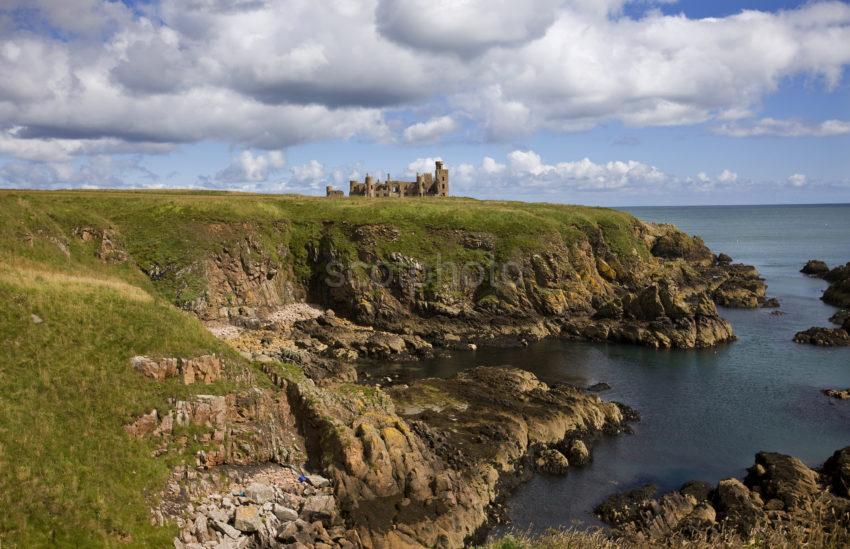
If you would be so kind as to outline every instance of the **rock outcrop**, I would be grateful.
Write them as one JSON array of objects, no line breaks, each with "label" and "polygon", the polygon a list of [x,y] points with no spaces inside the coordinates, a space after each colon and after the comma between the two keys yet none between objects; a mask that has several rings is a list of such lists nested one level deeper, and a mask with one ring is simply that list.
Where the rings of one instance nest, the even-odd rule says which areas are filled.
[{"label": "rock outcrop", "polygon": [[213,355],[205,355],[193,358],[163,358],[155,359],[143,356],[132,357],[131,362],[133,368],[147,377],[160,381],[171,377],[180,377],[184,384],[189,385],[197,382],[207,384],[213,383],[221,378],[223,366],[221,360]]},{"label": "rock outcrop", "polygon": [[620,407],[568,386],[548,386],[526,371],[507,368],[474,368],[448,380],[432,379],[390,388],[386,392],[363,386],[341,386],[331,395],[314,392],[307,384],[289,385],[295,400],[300,402],[308,440],[322,440],[320,465],[333,481],[340,507],[367,547],[458,547],[488,519],[488,507],[499,495],[500,482],[531,466],[530,448],[536,447],[553,448],[575,433],[616,432],[626,424]]},{"label": "rock outcrop", "polygon": [[128,260],[129,255],[121,243],[118,230],[114,228],[105,228],[79,227],[74,229],[74,234],[84,242],[90,242],[96,244],[95,254],[99,259],[105,263],[121,263]]},{"label": "rock outcrop", "polygon": [[[529,341],[559,333],[571,338],[615,341],[659,347],[705,347],[733,339],[732,328],[717,313],[712,297],[728,306],[756,307],[764,301],[764,284],[753,268],[715,263],[708,249],[682,250],[681,246],[665,245],[660,248],[663,263],[680,263],[682,271],[659,282],[644,280],[635,274],[647,269],[643,266],[628,275],[619,276],[607,261],[593,259],[591,248],[556,250],[544,256],[532,256],[525,265],[516,266],[521,284],[504,284],[476,302],[432,303],[425,294],[405,304],[407,296],[417,294],[417,286],[407,287],[411,280],[400,279],[397,286],[362,295],[361,287],[371,292],[368,284],[352,284],[342,293],[342,299],[364,305],[350,312],[366,324],[382,326],[391,331],[411,332],[441,345],[462,346],[472,342],[478,345],[508,340]],[[413,265],[412,282],[427,277],[426,268],[412,259],[398,257],[400,270]],[[475,295],[476,291],[462,287],[457,290],[445,289],[455,295]],[[690,237],[673,232],[679,244]],[[454,343],[440,334],[460,335]],[[341,297],[331,291],[333,300]]]},{"label": "rock outcrop", "polygon": [[829,267],[824,261],[812,259],[808,261],[804,267],[800,271],[801,273],[818,278],[822,278],[829,273]]},{"label": "rock outcrop", "polygon": [[835,329],[831,328],[813,327],[795,334],[794,341],[798,343],[808,344],[825,347],[850,346],[850,333],[846,330],[842,328]]},{"label": "rock outcrop", "polygon": [[737,532],[746,540],[757,527],[770,524],[780,528],[793,521],[807,528],[820,528],[830,531],[837,526],[845,528],[850,524],[850,502],[847,498],[847,483],[850,478],[850,447],[835,453],[819,471],[811,469],[796,458],[776,453],[760,452],[743,481],[733,478],[723,479],[714,488],[704,483],[688,483],[678,490],[655,498],[655,486],[649,486],[609,498],[596,508],[597,515],[628,539],[661,543],[665,540],[686,538],[701,539],[725,532]]},{"label": "rock outcrop", "polygon": [[[385,225],[340,226],[327,222],[320,237],[306,243],[306,268],[312,273],[308,282],[296,278],[283,251],[273,261],[252,238],[231,245],[209,259],[203,271],[208,283],[204,297],[191,306],[204,318],[221,318],[255,329],[263,326],[262,316],[305,294],[343,317],[329,322],[307,320],[299,327],[343,358],[420,354],[431,345],[452,348],[486,345],[522,344],[557,334],[575,339],[606,340],[665,348],[706,347],[734,339],[732,327],[720,317],[715,305],[754,308],[766,303],[764,283],[755,269],[715,255],[699,240],[669,226],[644,224],[635,220],[630,236],[636,247],[630,255],[615,251],[602,232],[580,233],[574,241],[553,242],[545,252],[496,260],[497,240],[492,234],[459,230],[438,232],[444,246],[460,246],[483,256],[471,267],[432,262],[398,252],[382,253],[382,246],[400,239],[400,229]],[[375,328],[375,335],[354,327]]]},{"label": "rock outcrop", "polygon": [[126,432],[134,437],[152,437],[156,446],[155,455],[165,453],[172,445],[185,449],[190,443],[204,447],[196,453],[196,465],[202,469],[223,465],[244,465],[270,462],[283,463],[301,463],[306,455],[305,444],[296,427],[296,419],[291,410],[286,395],[279,392],[255,388],[241,393],[224,395],[198,395],[186,400],[172,399],[168,411],[153,410],[138,417],[123,427]]}]

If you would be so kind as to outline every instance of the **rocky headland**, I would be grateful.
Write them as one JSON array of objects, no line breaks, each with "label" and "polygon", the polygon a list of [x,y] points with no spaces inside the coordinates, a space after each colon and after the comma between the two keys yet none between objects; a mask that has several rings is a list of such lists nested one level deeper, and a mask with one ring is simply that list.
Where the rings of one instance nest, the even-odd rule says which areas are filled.
[{"label": "rocky headland", "polygon": [[396,252],[382,255],[379,243],[390,245],[402,238],[402,232],[390,225],[335,226],[326,224],[325,234],[306,244],[305,264],[297,268],[309,272],[308,280],[297,280],[292,267],[273,266],[250,236],[242,243],[224,248],[203,262],[208,283],[203,296],[185,304],[202,319],[253,329],[274,328],[269,320],[285,303],[307,298],[334,312],[339,319],[320,318],[306,320],[296,327],[305,337],[295,338],[301,347],[316,351],[309,339],[321,341],[320,354],[341,359],[427,353],[431,347],[460,348],[482,345],[517,345],[551,336],[598,341],[613,341],[662,348],[708,347],[734,339],[733,329],[719,314],[715,305],[743,308],[778,305],[765,297],[765,284],[754,267],[731,263],[729,256],[713,254],[699,238],[686,235],[671,226],[645,224],[634,219],[627,232],[631,249],[623,255],[607,243],[603,230],[592,231],[570,242],[554,242],[543,251],[516,255],[500,263],[495,234],[458,230],[434,233],[449,248],[481,260],[464,264],[470,270],[457,272],[458,264],[430,264],[427,259]]},{"label": "rocky headland", "polygon": [[[104,333],[123,329],[124,339],[102,336],[113,355],[99,357],[128,390],[146,396],[114,402],[123,426],[115,445],[143,454],[144,468],[172,470],[164,490],[150,486],[152,525],[177,528],[177,548],[300,545],[348,547],[458,547],[475,538],[490,519],[498,499],[534,471],[558,473],[590,462],[594,437],[626,431],[636,413],[582,388],[545,384],[526,371],[512,368],[472,368],[452,378],[377,385],[364,383],[358,370],[365,361],[411,360],[434,353],[492,345],[522,345],[546,337],[619,342],[659,348],[711,347],[734,339],[733,331],[716,306],[752,308],[772,305],[757,270],[708,249],[702,241],[669,225],[646,224],[624,213],[601,209],[454,200],[374,203],[281,198],[138,195],[128,202],[119,193],[82,201],[72,192],[58,202],[36,195],[16,197],[13,249],[22,263],[60,271],[55,292],[95,287],[108,294]],[[84,310],[86,323],[103,313]],[[184,335],[154,338],[175,328]],[[22,270],[19,285],[31,284]],[[125,303],[118,316],[113,302]]]}]

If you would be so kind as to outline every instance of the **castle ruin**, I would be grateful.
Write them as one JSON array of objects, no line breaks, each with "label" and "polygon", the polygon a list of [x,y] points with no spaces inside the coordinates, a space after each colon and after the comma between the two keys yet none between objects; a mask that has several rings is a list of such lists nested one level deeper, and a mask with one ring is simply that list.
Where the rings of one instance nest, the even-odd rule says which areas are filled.
[{"label": "castle ruin", "polygon": [[[434,174],[427,173],[423,174],[416,174],[416,181],[403,181],[391,180],[389,173],[385,182],[381,182],[367,174],[364,182],[350,180],[349,196],[380,197],[399,197],[448,196],[449,188],[449,171],[441,161],[436,161]],[[342,190],[335,189],[329,185],[326,189],[326,196],[330,198],[339,198],[345,196]]]}]

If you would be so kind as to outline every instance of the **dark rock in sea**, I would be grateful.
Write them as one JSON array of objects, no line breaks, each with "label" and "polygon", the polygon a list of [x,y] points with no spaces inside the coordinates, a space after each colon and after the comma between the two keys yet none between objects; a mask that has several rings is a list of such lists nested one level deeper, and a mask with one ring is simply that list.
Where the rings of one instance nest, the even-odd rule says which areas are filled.
[{"label": "dark rock in sea", "polygon": [[604,382],[600,382],[587,387],[587,390],[593,392],[601,392],[606,391],[611,389],[610,385]]},{"label": "dark rock in sea", "polygon": [[778,317],[780,316],[784,316],[786,313],[784,311],[778,310],[774,310],[770,312],[770,316]]},{"label": "dark rock in sea", "polygon": [[728,255],[724,253],[719,253],[717,256],[716,260],[716,264],[721,265],[728,265],[732,263],[733,259]]},{"label": "dark rock in sea", "polygon": [[636,489],[623,493],[610,496],[594,508],[594,512],[599,519],[608,524],[614,526],[620,526],[634,521],[640,516],[643,506],[651,500],[657,491],[657,486],[653,484],[647,484]]},{"label": "dark rock in sea", "polygon": [[807,275],[815,277],[822,278],[829,272],[829,267],[824,261],[812,259],[807,262],[800,272]]},{"label": "dark rock in sea", "polygon": [[640,421],[640,413],[635,409],[625,404],[616,401],[612,401],[613,404],[617,406],[623,418],[623,422],[636,422]]},{"label": "dark rock in sea", "polygon": [[846,400],[850,399],[850,389],[839,390],[837,389],[825,389],[821,392],[830,398],[834,398],[840,400]]},{"label": "dark rock in sea", "polygon": [[836,282],[844,280],[850,279],[850,261],[844,265],[836,267],[830,270],[824,277],[824,279],[830,282]]},{"label": "dark rock in sea", "polygon": [[850,308],[850,262],[843,266],[832,269],[823,278],[831,283],[824,293],[822,300],[827,303],[834,306],[846,309]]},{"label": "dark rock in sea", "polygon": [[773,297],[765,299],[761,306],[764,308],[779,308],[781,305],[778,299],[774,297]]},{"label": "dark rock in sea", "polygon": [[846,321],[850,320],[850,310],[844,309],[837,312],[830,317],[829,321],[840,326],[844,325]]},{"label": "dark rock in sea", "polygon": [[825,347],[846,346],[850,346],[850,333],[846,330],[842,328],[837,329],[817,327],[813,327],[804,331],[798,332],[794,337],[794,342]]}]

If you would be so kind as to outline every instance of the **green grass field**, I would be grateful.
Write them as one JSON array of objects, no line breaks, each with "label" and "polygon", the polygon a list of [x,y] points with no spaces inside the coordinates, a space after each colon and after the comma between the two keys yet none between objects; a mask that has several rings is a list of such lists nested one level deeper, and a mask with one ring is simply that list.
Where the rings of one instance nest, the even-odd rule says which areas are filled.
[{"label": "green grass field", "polygon": [[[602,231],[608,245],[624,256],[647,254],[646,248],[632,237],[632,216],[604,209],[509,202],[485,202],[468,199],[338,200],[292,196],[268,196],[201,192],[0,191],[0,440],[0,547],[166,546],[175,530],[150,526],[148,498],[161,489],[169,470],[182,456],[152,459],[150,443],[126,436],[121,426],[140,413],[166,407],[166,398],[188,394],[176,381],[155,384],[132,371],[127,360],[134,355],[189,356],[215,352],[229,357],[229,364],[241,364],[241,359],[208,333],[194,317],[174,307],[204,290],[201,273],[174,275],[213,250],[250,233],[270,256],[292,262],[296,273],[305,273],[306,244],[328,230],[326,222],[333,222],[332,237],[346,247],[356,225],[384,223],[399,229],[399,240],[380,243],[382,253],[400,251],[424,260],[467,252],[437,236],[444,229],[488,232],[496,237],[496,253],[508,256],[544,251],[553,237],[567,241]],[[96,244],[74,236],[75,227],[116,228],[131,260],[110,266],[95,256]],[[138,267],[169,266],[167,274],[153,283]],[[221,393],[234,389],[225,382],[203,388],[204,393]]]}]

